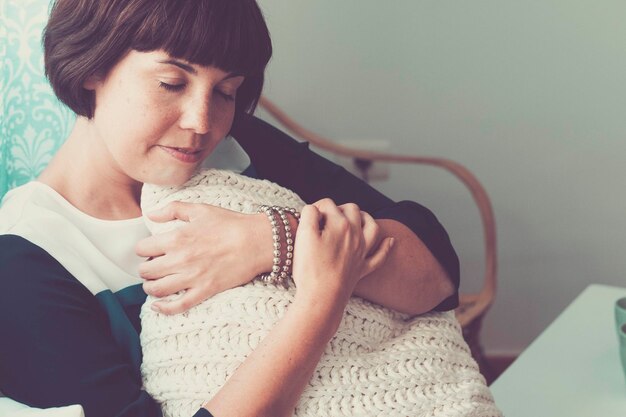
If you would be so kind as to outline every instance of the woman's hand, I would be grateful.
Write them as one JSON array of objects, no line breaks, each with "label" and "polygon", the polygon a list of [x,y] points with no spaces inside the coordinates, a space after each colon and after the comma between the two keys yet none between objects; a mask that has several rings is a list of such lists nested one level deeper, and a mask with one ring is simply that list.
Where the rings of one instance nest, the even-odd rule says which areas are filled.
[{"label": "woman's hand", "polygon": [[331,199],[324,199],[303,208],[294,247],[293,276],[300,295],[321,301],[340,302],[347,302],[359,280],[384,264],[393,244],[393,238],[386,238],[380,243],[379,227],[370,215],[361,211],[356,204],[347,204],[337,207]]},{"label": "woman's hand", "polygon": [[145,281],[143,286],[146,293],[160,298],[185,290],[185,294],[171,302],[156,302],[152,305],[164,314],[176,314],[187,310],[219,292],[248,283],[257,275],[267,270],[267,264],[271,265],[271,229],[265,214],[245,214],[205,204],[173,202],[158,211],[147,214],[150,219],[157,222],[165,222],[178,219],[188,223],[170,232],[146,238],[137,243],[136,250],[137,255],[150,259],[140,265],[139,274]]}]

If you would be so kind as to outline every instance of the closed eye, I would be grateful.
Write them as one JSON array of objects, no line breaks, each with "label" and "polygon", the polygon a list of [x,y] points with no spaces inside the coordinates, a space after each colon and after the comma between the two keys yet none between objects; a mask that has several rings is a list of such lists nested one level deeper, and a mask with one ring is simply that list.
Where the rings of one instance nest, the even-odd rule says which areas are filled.
[{"label": "closed eye", "polygon": [[223,91],[217,90],[217,93],[221,96],[226,100],[230,101],[234,101],[236,97],[235,96],[235,95],[230,94]]},{"label": "closed eye", "polygon": [[176,92],[181,91],[185,88],[185,84],[170,84],[163,82],[159,82],[159,86],[169,91]]}]

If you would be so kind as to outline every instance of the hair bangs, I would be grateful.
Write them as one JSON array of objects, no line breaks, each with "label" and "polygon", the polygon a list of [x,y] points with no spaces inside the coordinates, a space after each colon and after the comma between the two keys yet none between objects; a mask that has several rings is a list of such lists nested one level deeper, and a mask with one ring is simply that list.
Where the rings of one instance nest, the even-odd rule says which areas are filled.
[{"label": "hair bangs", "polygon": [[142,51],[162,49],[172,56],[201,66],[213,66],[228,72],[246,76],[262,74],[272,54],[271,40],[260,10],[254,1],[238,0],[212,0],[209,8],[206,0],[176,0],[162,2],[149,13],[135,37],[132,48]]},{"label": "hair bangs", "polygon": [[255,0],[55,0],[44,34],[44,56],[46,73],[57,96],[77,114],[89,118],[93,117],[95,106],[95,96],[93,92],[82,87],[89,76],[95,75],[104,76],[122,59],[125,53],[132,49],[144,52],[164,50],[173,57],[203,66],[214,66],[232,74],[242,75],[246,78],[238,89],[235,113],[235,121],[245,113],[252,114],[261,95],[264,81],[264,71],[272,53],[271,39],[261,11]]}]

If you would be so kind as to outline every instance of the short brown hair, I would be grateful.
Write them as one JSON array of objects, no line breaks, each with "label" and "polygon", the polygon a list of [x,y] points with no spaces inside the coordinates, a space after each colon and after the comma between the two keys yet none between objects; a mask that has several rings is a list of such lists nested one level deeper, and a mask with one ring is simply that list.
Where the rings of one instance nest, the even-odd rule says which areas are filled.
[{"label": "short brown hair", "polygon": [[245,113],[252,113],[260,97],[263,85],[265,68],[272,54],[272,45],[264,18],[255,0],[55,0],[43,35],[45,72],[57,97],[78,115],[93,118],[95,103],[94,93],[82,87],[85,81],[91,75],[104,76],[129,50],[148,51],[162,49],[174,57],[204,66],[215,66],[227,72],[245,76],[245,80],[238,90],[235,114],[235,120]]}]

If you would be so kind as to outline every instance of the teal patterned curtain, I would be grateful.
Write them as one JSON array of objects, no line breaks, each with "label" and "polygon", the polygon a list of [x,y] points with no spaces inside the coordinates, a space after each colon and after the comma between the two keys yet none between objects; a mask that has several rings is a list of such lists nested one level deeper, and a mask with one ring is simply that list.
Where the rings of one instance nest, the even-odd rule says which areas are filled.
[{"label": "teal patterned curtain", "polygon": [[0,198],[10,189],[25,183],[38,176],[69,133],[75,117],[73,113],[56,99],[43,73],[43,56],[41,40],[42,31],[48,16],[49,0],[0,0]]}]

